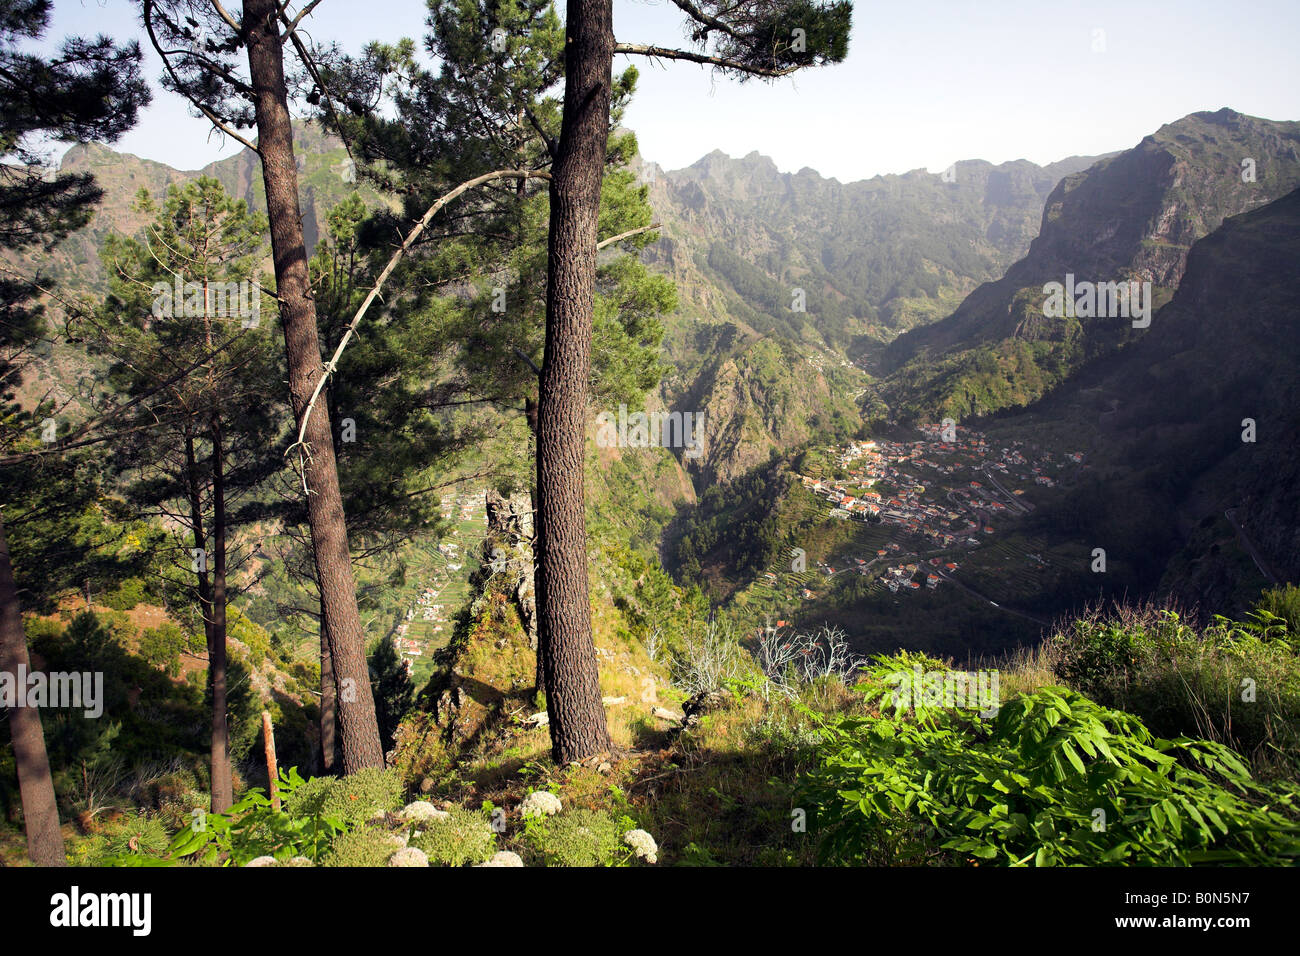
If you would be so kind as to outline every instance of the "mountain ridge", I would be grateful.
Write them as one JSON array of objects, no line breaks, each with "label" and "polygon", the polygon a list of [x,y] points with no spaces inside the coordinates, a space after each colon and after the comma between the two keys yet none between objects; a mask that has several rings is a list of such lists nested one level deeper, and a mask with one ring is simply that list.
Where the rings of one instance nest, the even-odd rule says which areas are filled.
[{"label": "mountain ridge", "polygon": [[[963,418],[1033,401],[1087,362],[1120,349],[1138,337],[1126,320],[1044,320],[1040,285],[1071,273],[1080,279],[1106,281],[1138,279],[1152,283],[1156,304],[1162,304],[1178,285],[1190,245],[1216,229],[1226,218],[1269,203],[1300,185],[1300,123],[1266,120],[1224,109],[1193,114],[1161,127],[1132,149],[1061,179],[1044,206],[1041,228],[1025,256],[1010,266],[1003,277],[979,287],[949,316],[924,328],[909,330],[885,347],[882,365],[890,405],[904,407],[908,419]],[[1253,178],[1247,181],[1242,161],[1250,159]]]}]

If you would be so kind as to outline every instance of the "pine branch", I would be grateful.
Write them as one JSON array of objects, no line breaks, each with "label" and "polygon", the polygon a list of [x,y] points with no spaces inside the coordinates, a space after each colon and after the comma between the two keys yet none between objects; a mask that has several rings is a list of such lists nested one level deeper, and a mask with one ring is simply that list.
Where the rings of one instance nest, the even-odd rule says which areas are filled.
[{"label": "pine branch", "polygon": [[737,61],[695,52],[642,44],[620,43],[615,43],[614,52],[632,55],[641,55],[653,58],[678,59],[758,76],[773,78],[789,75],[801,69],[801,65],[793,65],[778,69],[750,65]]},{"label": "pine branch", "polygon": [[540,170],[497,170],[466,181],[441,197],[432,204],[392,256],[355,314],[323,372],[301,417],[300,428],[297,440],[286,452],[286,457],[295,447],[304,446],[305,431],[316,403],[331,373],[335,371],[340,357],[372,302],[379,297],[382,287],[396,267],[434,217],[446,204],[469,190],[485,183],[508,178],[531,178],[551,180],[551,173]]}]

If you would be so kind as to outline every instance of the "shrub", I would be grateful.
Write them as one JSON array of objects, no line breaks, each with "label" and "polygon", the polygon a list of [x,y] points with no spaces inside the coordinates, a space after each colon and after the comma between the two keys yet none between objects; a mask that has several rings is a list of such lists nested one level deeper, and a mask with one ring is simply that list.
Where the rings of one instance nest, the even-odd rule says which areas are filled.
[{"label": "shrub", "polygon": [[318,777],[305,782],[284,798],[286,809],[310,816],[335,819],[345,828],[350,829],[379,815],[397,809],[401,805],[404,789],[401,779],[393,769],[368,768],[342,778]]},{"label": "shrub", "polygon": [[1273,615],[1260,612],[1244,623],[1216,617],[1211,625],[1197,631],[1171,610],[1121,608],[1106,620],[1094,613],[1052,636],[1053,650],[1060,656],[1056,668],[1062,680],[1105,706],[1121,709],[1139,716],[1154,733],[1167,737],[1193,735],[1222,743],[1248,756],[1259,774],[1293,776],[1300,767],[1300,659],[1282,636],[1287,628]]},{"label": "shrub", "polygon": [[[224,814],[203,814],[173,839],[170,849],[172,859],[191,858],[198,862],[211,865],[241,866],[258,857],[271,856],[281,863],[300,856],[316,861],[337,835],[350,828],[329,798],[345,792],[323,787],[315,780],[305,782],[294,768],[279,773],[278,788],[282,796],[282,808],[276,810],[260,788],[252,788]],[[308,797],[300,797],[300,791],[311,784]]]},{"label": "shrub", "polygon": [[1283,586],[1263,591],[1257,611],[1265,611],[1286,621],[1289,636],[1293,640],[1300,639],[1300,586],[1289,583]]},{"label": "shrub", "polygon": [[428,857],[430,864],[454,866],[485,862],[491,858],[496,850],[496,836],[489,822],[482,813],[458,807],[452,807],[447,818],[429,822],[411,841],[411,845],[423,851]]},{"label": "shrub", "polygon": [[116,589],[100,597],[98,603],[117,611],[124,611],[129,610],[146,601],[151,597],[147,583],[142,578],[132,577],[122,581]]},{"label": "shrub", "polygon": [[624,828],[607,812],[583,809],[576,809],[550,817],[528,817],[525,827],[525,840],[546,866],[579,867],[607,867],[625,863],[630,854],[629,848],[622,843]]},{"label": "shrub", "polygon": [[151,664],[162,668],[172,677],[179,676],[181,668],[180,652],[189,649],[189,638],[179,626],[170,621],[165,621],[159,627],[145,629],[140,636],[138,651],[140,656]]},{"label": "shrub", "polygon": [[1137,656],[1135,644],[1144,639],[1145,635],[1141,624],[1133,621],[1107,621],[1090,617],[1076,621],[1066,633],[1053,635],[1052,641],[1058,653],[1056,665],[1059,678],[1086,695],[1094,696],[1118,677],[1129,673],[1136,662]]},{"label": "shrub", "polygon": [[170,838],[162,820],[155,816],[141,812],[126,815],[105,829],[106,842],[105,851],[108,858],[132,855],[159,858],[166,852],[170,842]]},{"label": "shrub", "polygon": [[827,679],[848,683],[861,666],[862,660],[853,654],[843,631],[835,627],[824,627],[813,633],[783,634],[779,631],[760,630],[754,652],[756,662],[767,679],[762,689],[766,698],[769,686],[786,695],[795,695],[802,688]]},{"label": "shrub", "polygon": [[384,867],[389,858],[402,847],[401,839],[389,831],[376,826],[364,826],[354,830],[342,833],[335,837],[322,861],[321,865],[328,867]]},{"label": "shrub", "polygon": [[688,695],[710,692],[722,688],[727,681],[737,679],[746,669],[746,661],[729,622],[712,619],[684,638],[682,648],[674,656],[671,667],[672,682]]},{"label": "shrub", "polygon": [[68,853],[70,863],[75,866],[93,866],[130,865],[149,860],[158,860],[163,856],[169,846],[169,836],[162,820],[151,814],[141,812],[127,814],[105,823],[99,832],[91,836],[75,840],[70,843]]},{"label": "shrub", "polygon": [[823,861],[848,863],[984,861],[1004,865],[1106,864],[1179,865],[1202,863],[1279,864],[1300,860],[1300,825],[1296,808],[1300,788],[1260,786],[1232,750],[1211,741],[1155,738],[1137,717],[1098,705],[1065,688],[1049,688],[1005,702],[993,719],[968,710],[923,708],[912,718],[842,718],[825,722],[820,766],[803,777],[798,792],[818,834]]}]

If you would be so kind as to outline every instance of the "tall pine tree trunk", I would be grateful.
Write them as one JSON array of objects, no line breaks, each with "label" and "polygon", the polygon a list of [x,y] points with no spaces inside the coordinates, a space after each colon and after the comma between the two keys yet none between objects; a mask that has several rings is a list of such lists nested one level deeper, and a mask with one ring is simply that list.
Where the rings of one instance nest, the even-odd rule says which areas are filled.
[{"label": "tall pine tree trunk", "polygon": [[[60,827],[56,797],[38,709],[23,706],[8,708],[8,720],[22,803],[29,858],[39,866],[66,866],[64,842]],[[30,663],[20,606],[3,524],[3,513],[0,511],[0,671],[16,676],[20,671],[27,674]]]},{"label": "tall pine tree trunk", "polygon": [[[282,37],[277,24],[277,0],[246,0],[244,7],[248,53],[271,236],[275,275],[286,347],[291,403],[297,422],[301,422],[315,386],[323,370],[314,301],[310,295],[307,260],[299,206],[297,176],[284,72]],[[332,435],[326,408],[317,406],[308,419],[305,437],[309,451],[304,468],[308,494],[308,516],[326,629],[337,686],[338,728],[345,774],[369,767],[383,768],[384,760],[365,655]]]},{"label": "tall pine tree trunk", "polygon": [[225,813],[233,804],[233,788],[229,746],[229,733],[227,713],[227,678],[226,613],[227,599],[226,576],[226,531],[223,441],[219,416],[213,415],[211,428],[214,553],[212,597],[212,638],[209,650],[209,676],[212,693],[211,769],[212,783],[211,805],[213,813]]},{"label": "tall pine tree trunk", "polygon": [[567,11],[563,121],[551,180],[545,353],[539,384],[537,456],[537,514],[539,642],[542,652],[553,758],[561,764],[610,749],[610,742],[602,702],[590,614],[584,499],[584,453],[596,269],[597,222],[608,132],[613,44],[611,0],[569,0]]}]

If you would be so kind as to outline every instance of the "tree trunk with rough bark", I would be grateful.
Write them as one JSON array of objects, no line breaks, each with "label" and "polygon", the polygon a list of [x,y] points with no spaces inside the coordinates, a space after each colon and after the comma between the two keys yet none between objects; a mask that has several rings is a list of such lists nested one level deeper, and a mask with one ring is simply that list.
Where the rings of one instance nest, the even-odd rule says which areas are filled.
[{"label": "tree trunk with rough bark", "polygon": [[213,813],[225,813],[233,803],[233,787],[229,748],[229,732],[227,712],[227,633],[226,530],[224,467],[224,445],[219,416],[214,414],[211,422],[212,460],[213,531],[212,625],[209,652],[209,678],[212,691],[211,745],[211,807]]},{"label": "tree trunk with rough bark", "polygon": [[551,180],[545,354],[539,383],[537,461],[539,642],[542,652],[553,758],[563,764],[610,749],[591,625],[584,504],[584,453],[596,269],[597,222],[608,132],[613,44],[611,0],[570,0],[567,9],[563,120]]},{"label": "tree trunk with rough bark", "polygon": [[[248,53],[271,236],[276,283],[286,347],[291,403],[297,423],[302,421],[315,386],[323,370],[314,300],[310,292],[283,58],[283,40],[276,21],[278,6],[275,0],[246,0],[244,8]],[[307,419],[304,475],[308,491],[308,516],[326,630],[336,680],[338,731],[345,774],[369,767],[383,768],[384,760],[368,672],[328,410],[317,405]]]},{"label": "tree trunk with rough bark", "polygon": [[[29,858],[38,866],[66,866],[66,857],[57,804],[39,711],[24,705],[8,708],[8,722],[20,789]],[[3,513],[0,511],[0,670],[13,676],[30,671],[30,662],[20,606],[3,524]]]},{"label": "tree trunk with rough bark", "polygon": [[329,645],[329,638],[324,616],[323,602],[321,606],[320,639],[321,694],[319,724],[322,774],[333,775],[336,769],[337,748],[336,731],[337,727],[335,679]]}]

